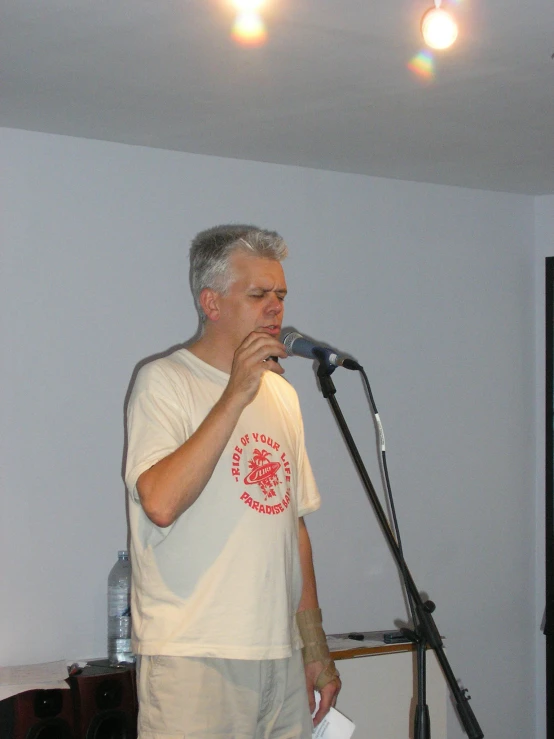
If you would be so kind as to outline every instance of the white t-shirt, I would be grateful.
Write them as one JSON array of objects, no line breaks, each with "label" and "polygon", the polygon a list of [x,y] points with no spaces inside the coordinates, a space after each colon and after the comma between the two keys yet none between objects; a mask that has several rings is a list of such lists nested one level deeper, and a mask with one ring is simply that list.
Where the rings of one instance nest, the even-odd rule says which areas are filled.
[{"label": "white t-shirt", "polygon": [[198,499],[170,526],[160,529],[144,514],[136,489],[138,476],[184,443],[203,421],[226,387],[230,376],[199,359],[183,348],[166,357],[152,362],[139,371],[128,406],[128,446],[126,476],[129,499],[133,577],[133,648],[137,654],[183,655],[243,659],[274,659],[286,657],[301,645],[294,616],[303,590],[298,548],[298,518],[319,508],[320,499],[305,449],[303,425],[296,391],[281,377],[269,371],[264,373],[257,397],[245,409],[211,477]]}]

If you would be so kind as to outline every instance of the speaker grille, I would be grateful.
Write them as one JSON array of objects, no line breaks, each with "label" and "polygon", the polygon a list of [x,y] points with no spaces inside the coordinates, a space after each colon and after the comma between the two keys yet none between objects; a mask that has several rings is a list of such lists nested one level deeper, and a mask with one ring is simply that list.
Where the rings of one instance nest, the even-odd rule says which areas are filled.
[{"label": "speaker grille", "polygon": [[92,720],[87,730],[85,739],[134,739],[131,734],[131,730],[129,724],[129,719],[125,714],[120,711],[109,711],[96,715]]},{"label": "speaker grille", "polygon": [[45,721],[41,721],[33,726],[26,734],[26,739],[73,739],[74,735],[67,722],[61,719],[48,719]]}]

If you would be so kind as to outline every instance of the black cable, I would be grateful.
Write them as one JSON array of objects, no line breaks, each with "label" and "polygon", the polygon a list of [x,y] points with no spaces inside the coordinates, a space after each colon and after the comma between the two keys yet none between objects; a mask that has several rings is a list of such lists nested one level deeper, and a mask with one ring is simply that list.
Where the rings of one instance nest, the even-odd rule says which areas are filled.
[{"label": "black cable", "polygon": [[[374,419],[379,436],[380,452],[380,460],[382,467],[382,474],[385,481],[385,492],[389,508],[392,518],[392,524],[391,528],[396,540],[400,554],[401,567],[405,576],[406,572],[406,565],[404,557],[400,533],[390,481],[386,457],[384,431],[368,377],[364,369],[360,366],[359,370],[362,376],[365,385]],[[406,580],[404,576],[401,581],[407,600],[411,616],[414,629],[417,625],[416,613],[413,599],[409,591],[406,587]]]}]

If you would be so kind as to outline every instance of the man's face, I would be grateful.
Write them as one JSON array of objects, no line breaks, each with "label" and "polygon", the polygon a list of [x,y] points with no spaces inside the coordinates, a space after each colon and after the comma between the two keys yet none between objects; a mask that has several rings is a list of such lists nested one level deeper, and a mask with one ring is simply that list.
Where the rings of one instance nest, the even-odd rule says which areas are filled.
[{"label": "man's face", "polygon": [[278,261],[253,256],[237,251],[230,258],[230,267],[233,280],[226,295],[218,295],[219,312],[218,329],[227,335],[235,350],[249,334],[255,330],[264,331],[273,336],[278,337],[280,333],[284,307],[283,303],[287,290],[283,269]]}]

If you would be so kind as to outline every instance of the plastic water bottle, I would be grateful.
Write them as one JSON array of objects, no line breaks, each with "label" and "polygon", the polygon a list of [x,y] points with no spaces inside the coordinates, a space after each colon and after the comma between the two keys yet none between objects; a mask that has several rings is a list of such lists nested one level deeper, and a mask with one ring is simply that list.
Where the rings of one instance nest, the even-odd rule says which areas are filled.
[{"label": "plastic water bottle", "polygon": [[131,648],[131,618],[130,601],[131,579],[131,566],[127,550],[120,550],[118,554],[118,559],[110,572],[108,579],[108,637],[107,642],[109,663],[113,666],[135,662],[135,657]]}]

